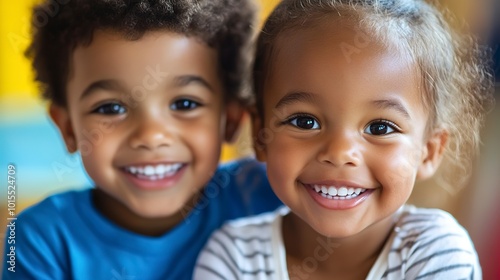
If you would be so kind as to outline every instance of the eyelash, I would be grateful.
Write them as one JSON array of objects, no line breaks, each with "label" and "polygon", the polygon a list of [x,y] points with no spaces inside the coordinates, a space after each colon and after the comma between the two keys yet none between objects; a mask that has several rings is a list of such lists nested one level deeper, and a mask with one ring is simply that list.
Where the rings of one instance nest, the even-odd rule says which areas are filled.
[{"label": "eyelash", "polygon": [[[395,133],[399,133],[401,132],[401,128],[398,125],[391,121],[383,119],[379,119],[371,122],[365,127],[364,132],[370,135],[379,136],[387,135]],[[373,124],[382,124],[390,128],[392,131],[388,133],[378,134],[373,134],[371,130],[369,134],[367,131]]]},{"label": "eyelash", "polygon": [[[100,104],[94,109],[90,112],[93,113],[105,115],[116,115],[123,114],[127,112],[127,109],[119,102],[113,101],[110,101]],[[112,111],[117,108],[115,107],[120,105],[120,109],[117,111]],[[105,110],[108,109],[109,111]]]},{"label": "eyelash", "polygon": [[[370,135],[379,136],[387,135],[395,133],[400,133],[401,129],[398,125],[391,121],[383,119],[379,119],[371,122],[367,125],[363,131],[364,132]],[[281,123],[281,125],[291,125],[300,129],[307,130],[313,130],[320,129],[321,126],[316,118],[312,116],[307,114],[300,113],[291,116]],[[293,124],[294,120],[295,122],[300,118],[308,118],[314,122],[313,127],[308,128],[300,127],[297,123]],[[371,128],[375,124],[381,124],[385,126],[384,132],[380,134],[372,133],[374,132]],[[385,131],[390,130],[388,133]]]},{"label": "eyelash", "polygon": [[[321,126],[316,118],[308,114],[303,113],[299,113],[294,115],[293,115],[288,118],[282,122],[280,123],[283,125],[290,125],[297,128],[305,130],[316,130],[321,128]],[[313,125],[318,127],[306,128],[301,127],[297,124],[294,124],[291,122],[295,121],[300,118],[306,118],[310,119],[315,123],[317,124]]]},{"label": "eyelash", "polygon": [[[188,98],[182,98],[174,101],[169,107],[170,109],[180,111],[190,111],[202,106],[204,105],[201,103]],[[177,105],[186,105],[186,102],[190,103],[189,104],[188,108],[178,108],[179,106]]]}]

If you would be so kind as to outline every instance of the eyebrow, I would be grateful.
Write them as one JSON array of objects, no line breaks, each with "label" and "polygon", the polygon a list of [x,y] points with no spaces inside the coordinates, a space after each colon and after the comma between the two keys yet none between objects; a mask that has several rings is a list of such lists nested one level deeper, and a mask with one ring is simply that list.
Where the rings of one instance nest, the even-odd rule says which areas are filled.
[{"label": "eyebrow", "polygon": [[[120,81],[112,79],[105,80],[101,80],[94,82],[87,87],[80,96],[80,100],[81,100],[89,96],[93,93],[99,90],[113,91],[122,92],[127,92],[126,87]],[[211,86],[206,80],[199,76],[193,75],[183,75],[174,78],[174,82],[176,87],[182,87],[187,86],[193,83],[198,84],[206,88],[211,92],[215,92]]]},{"label": "eyebrow", "polygon": [[408,112],[402,103],[397,99],[384,99],[380,100],[375,100],[371,102],[377,106],[377,107],[385,109],[393,109],[397,111],[403,115],[408,119],[411,120],[410,114]]},{"label": "eyebrow", "polygon": [[94,82],[87,87],[83,92],[80,97],[80,101],[81,100],[89,96],[98,90],[116,91],[121,92],[126,92],[126,88],[125,87],[122,83],[117,80],[111,79],[107,79],[109,80],[101,80]]},{"label": "eyebrow", "polygon": [[299,91],[297,92],[291,92],[282,97],[275,106],[275,109],[278,109],[284,106],[299,102],[314,103],[318,102],[317,101],[317,97],[313,94],[308,92]]},{"label": "eyebrow", "polygon": [[215,93],[214,89],[213,88],[205,79],[200,76],[194,75],[184,75],[176,77],[174,79],[175,86],[180,87],[188,86],[189,85],[195,83],[193,84],[198,84],[206,88],[213,93]]}]

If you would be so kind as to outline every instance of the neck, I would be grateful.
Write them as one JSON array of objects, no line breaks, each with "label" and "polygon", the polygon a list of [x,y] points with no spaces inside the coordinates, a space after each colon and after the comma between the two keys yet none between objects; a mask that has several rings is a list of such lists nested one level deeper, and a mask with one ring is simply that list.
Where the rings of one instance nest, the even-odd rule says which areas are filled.
[{"label": "neck", "polygon": [[[98,188],[93,190],[92,196],[93,202],[98,211],[107,218],[119,226],[132,232],[147,236],[160,236],[172,229],[182,221],[186,214],[179,211],[173,215],[166,217],[150,218],[141,216],[132,211],[122,203]],[[194,209],[194,205],[190,205],[188,209]],[[190,199],[187,201],[197,201],[197,199]]]},{"label": "neck", "polygon": [[328,238],[318,233],[296,215],[292,213],[284,217],[282,229],[286,253],[288,270],[291,279],[295,276],[303,280],[305,276],[310,275],[309,279],[365,279],[376,260],[389,236],[394,225],[392,216],[389,217],[367,228],[356,235],[344,238]]}]

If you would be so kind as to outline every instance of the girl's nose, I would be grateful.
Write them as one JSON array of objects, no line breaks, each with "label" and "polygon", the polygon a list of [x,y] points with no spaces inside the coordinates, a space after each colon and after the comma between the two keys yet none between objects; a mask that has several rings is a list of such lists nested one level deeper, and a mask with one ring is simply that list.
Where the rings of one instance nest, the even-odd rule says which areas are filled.
[{"label": "girl's nose", "polygon": [[332,134],[328,134],[323,136],[322,142],[322,148],[319,152],[317,158],[319,162],[332,165],[337,167],[348,166],[359,166],[361,159],[361,154],[362,146],[355,140],[356,136],[346,133],[336,133]]}]

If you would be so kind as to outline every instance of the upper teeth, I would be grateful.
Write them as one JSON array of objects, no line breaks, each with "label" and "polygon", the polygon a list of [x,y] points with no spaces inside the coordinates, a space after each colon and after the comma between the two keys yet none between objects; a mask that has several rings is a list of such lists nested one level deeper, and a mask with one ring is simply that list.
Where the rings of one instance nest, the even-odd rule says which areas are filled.
[{"label": "upper teeth", "polygon": [[337,187],[333,186],[317,185],[313,185],[314,188],[317,193],[321,192],[328,195],[333,196],[342,196],[340,197],[350,196],[354,194],[358,195],[363,192],[367,190],[366,189],[360,188],[355,188],[343,186],[337,188]]},{"label": "upper teeth", "polygon": [[175,164],[161,164],[155,165],[137,166],[132,166],[126,167],[127,171],[133,174],[139,174],[149,176],[158,175],[167,175],[175,173],[182,165],[181,163],[177,163]]}]

